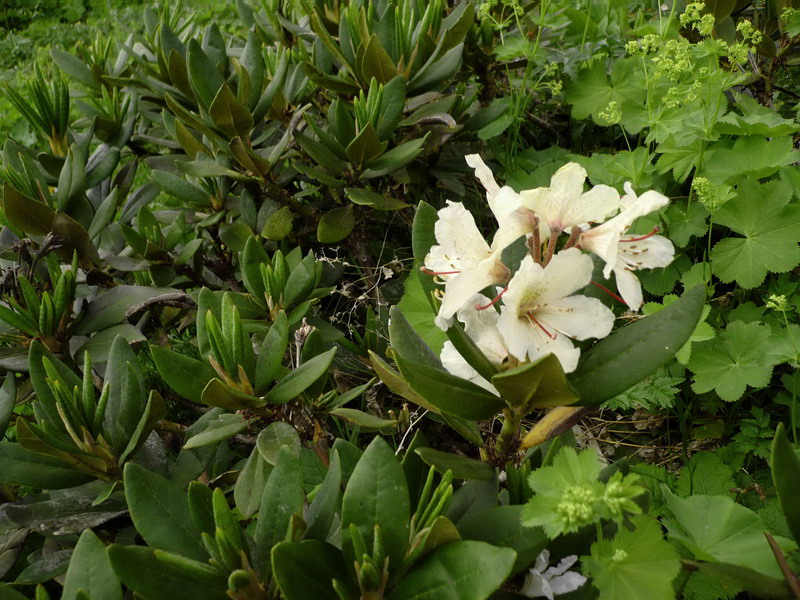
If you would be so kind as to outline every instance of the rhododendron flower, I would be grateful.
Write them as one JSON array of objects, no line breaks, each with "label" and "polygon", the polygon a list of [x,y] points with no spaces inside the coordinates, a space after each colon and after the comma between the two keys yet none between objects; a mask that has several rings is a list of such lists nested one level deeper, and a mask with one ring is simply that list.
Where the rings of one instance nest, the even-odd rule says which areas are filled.
[{"label": "rhododendron flower", "polygon": [[572,345],[570,338],[581,340],[604,337],[610,333],[614,319],[614,314],[597,299],[571,294],[584,287],[590,282],[593,266],[589,256],[581,253],[578,249],[572,248],[555,255],[546,267],[537,264],[529,254],[524,258],[519,269],[509,283],[504,296],[498,328],[506,343],[509,353],[520,361],[533,360],[552,352],[559,360],[565,373],[569,373],[577,367],[580,351]]},{"label": "rhododendron flower", "polygon": [[668,239],[653,232],[644,236],[624,235],[636,219],[660,209],[669,202],[668,198],[655,191],[648,191],[637,197],[628,181],[625,185],[626,194],[621,201],[622,210],[617,216],[581,234],[578,243],[580,247],[597,255],[605,261],[604,275],[607,279],[613,270],[615,276],[618,290],[621,296],[631,310],[636,311],[642,306],[643,298],[640,282],[633,271],[640,269],[666,267],[674,258],[674,247]]},{"label": "rhododendron flower", "polygon": [[552,177],[550,187],[522,191],[520,195],[522,205],[531,211],[556,235],[563,231],[569,231],[573,227],[588,223],[602,222],[618,210],[620,201],[619,193],[612,187],[605,185],[597,185],[584,193],[583,188],[587,175],[586,170],[577,163],[568,163],[560,168]]},{"label": "rhododendron flower", "polygon": [[533,598],[545,597],[550,600],[554,600],[555,596],[569,593],[578,589],[587,581],[586,577],[578,573],[569,570],[578,560],[576,555],[564,557],[556,566],[548,568],[551,553],[547,550],[543,550],[538,556],[534,564],[534,568],[529,570],[520,593],[525,596]]},{"label": "rhododendron flower", "polygon": [[494,284],[505,284],[510,276],[510,271],[501,261],[502,248],[490,247],[478,229],[470,212],[465,209],[462,204],[449,202],[447,206],[438,212],[439,218],[435,225],[435,235],[438,245],[432,247],[424,262],[424,266],[428,273],[438,277],[445,282],[444,295],[440,309],[435,321],[438,327],[445,330],[449,327],[456,312],[469,301],[471,297],[485,288]]},{"label": "rhododendron flower", "polygon": [[[499,314],[490,304],[490,299],[480,294],[476,294],[458,312],[457,317],[464,325],[465,331],[492,364],[499,368],[506,360],[509,354],[505,343],[497,328]],[[452,374],[470,381],[499,396],[498,392],[490,382],[485,379],[463,358],[450,341],[446,341],[440,355],[442,363],[446,370]]]},{"label": "rhododendron flower", "polygon": [[522,236],[532,232],[536,224],[536,218],[533,212],[523,206],[521,196],[509,186],[500,187],[497,183],[492,172],[479,155],[473,154],[465,157],[467,164],[475,170],[475,175],[486,189],[488,204],[498,223],[498,230],[493,239],[493,246],[505,248]]}]

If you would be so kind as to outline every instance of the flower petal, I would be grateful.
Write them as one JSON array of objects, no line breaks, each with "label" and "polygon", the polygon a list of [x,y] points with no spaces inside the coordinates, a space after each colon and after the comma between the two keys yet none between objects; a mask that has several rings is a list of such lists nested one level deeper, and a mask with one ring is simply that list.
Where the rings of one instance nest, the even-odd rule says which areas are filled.
[{"label": "flower petal", "polygon": [[577,561],[578,559],[577,555],[570,555],[561,559],[558,564],[548,569],[544,574],[548,579],[552,579],[554,577],[560,576],[567,572]]},{"label": "flower petal", "polygon": [[636,239],[636,241],[629,241],[637,236],[625,236],[620,239],[619,250],[619,256],[624,263],[631,268],[636,269],[665,267],[671,263],[674,257],[674,246],[670,240],[662,236],[657,235],[644,239]]},{"label": "flower petal", "polygon": [[466,163],[475,170],[475,175],[483,185],[487,192],[487,198],[490,204],[495,200],[495,198],[500,191],[500,187],[497,183],[491,170],[484,162],[480,155],[475,154],[465,156]]},{"label": "flower petal", "polygon": [[450,373],[456,376],[469,381],[485,389],[498,396],[501,395],[491,383],[478,374],[478,372],[471,366],[465,360],[455,348],[449,340],[444,344],[440,357],[443,367]]},{"label": "flower petal", "polygon": [[589,284],[593,269],[592,259],[575,248],[570,248],[554,255],[544,271],[544,284],[539,297],[538,304],[544,304],[569,295]]},{"label": "flower petal", "polygon": [[540,552],[535,561],[535,569],[541,573],[543,573],[547,568],[549,563],[550,557],[550,551],[547,549],[545,549]]},{"label": "flower petal", "polygon": [[579,573],[570,571],[560,576],[550,580],[549,583],[553,595],[560,595],[569,593],[578,589],[587,582],[587,578]]},{"label": "flower petal", "polygon": [[494,251],[502,251],[521,237],[533,232],[536,222],[536,218],[534,213],[525,208],[521,207],[504,217],[492,241],[491,248]]},{"label": "flower petal", "polygon": [[546,597],[550,600],[554,600],[554,595],[547,580],[536,570],[531,570],[527,576],[521,589],[519,594],[532,598]]},{"label": "flower petal", "polygon": [[656,211],[665,206],[669,203],[669,199],[659,192],[652,190],[647,191],[640,196],[636,195],[630,183],[631,182],[625,182],[624,187],[626,194],[620,201],[620,206],[624,212],[630,212],[634,214],[633,220],[650,213]]},{"label": "flower petal", "polygon": [[[435,225],[435,237],[441,249],[435,252],[431,249],[432,258],[445,257],[460,268],[468,268],[476,266],[490,254],[489,246],[478,229],[471,213],[460,203],[448,202],[448,206],[442,209],[438,213],[439,218]],[[426,256],[425,266],[433,271],[437,270],[429,264]]]},{"label": "flower petal", "polygon": [[581,248],[598,256],[606,263],[604,269],[604,277],[608,278],[617,260],[617,254],[619,250],[619,243],[621,236],[627,228],[627,226],[624,221],[618,220],[616,217],[581,234],[579,240],[579,244]]},{"label": "flower petal", "polygon": [[464,306],[474,295],[490,285],[503,283],[507,280],[509,272],[507,267],[501,261],[498,254],[491,254],[473,268],[466,268],[446,282],[443,300],[438,314],[435,320],[437,326],[446,331],[452,322],[452,318],[458,310]]},{"label": "flower petal", "polygon": [[580,196],[583,192],[583,186],[587,176],[586,170],[579,164],[574,162],[570,162],[560,167],[551,178],[550,186],[550,190],[556,201],[563,205]]},{"label": "flower petal", "polygon": [[612,331],[614,320],[614,313],[599,300],[580,295],[575,295],[553,301],[535,311],[535,317],[546,329],[557,331],[574,339],[581,340],[606,337]]},{"label": "flower petal", "polygon": [[643,296],[640,282],[634,273],[620,262],[618,262],[614,269],[617,287],[620,295],[632,311],[638,311],[643,303]]},{"label": "flower petal", "polygon": [[488,306],[492,300],[481,294],[476,294],[458,312],[457,318],[464,324],[466,333],[475,343],[484,354],[488,360],[496,366],[500,366],[507,358],[508,352],[497,328],[497,324],[500,316],[494,307],[490,307],[480,310],[476,307]]},{"label": "flower petal", "polygon": [[[565,373],[573,372],[577,366],[580,354],[579,348],[575,348],[567,336],[549,331],[533,322],[526,315],[521,316],[504,305],[501,310],[498,328],[508,348],[509,354],[521,361],[529,360],[533,361],[549,353],[553,354],[558,358]],[[555,340],[550,336],[555,335]]]},{"label": "flower petal", "polygon": [[561,229],[568,232],[572,227],[588,223],[602,223],[619,209],[620,195],[612,186],[598,185],[588,191],[565,204],[561,217]]}]

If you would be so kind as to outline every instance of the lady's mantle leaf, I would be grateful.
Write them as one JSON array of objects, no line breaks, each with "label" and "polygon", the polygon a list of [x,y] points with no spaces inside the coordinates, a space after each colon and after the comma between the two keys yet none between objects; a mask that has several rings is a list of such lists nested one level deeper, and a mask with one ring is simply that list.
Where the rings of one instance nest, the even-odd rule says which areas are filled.
[{"label": "lady's mantle leaf", "polygon": [[765,386],[769,383],[774,362],[767,350],[771,332],[769,327],[758,323],[745,323],[734,321],[728,325],[724,332],[715,340],[697,344],[688,366],[694,373],[693,390],[697,393],[704,393],[713,389],[725,401],[732,402],[739,399],[748,386],[759,388]]},{"label": "lady's mantle leaf", "polygon": [[[767,528],[756,513],[747,508],[737,504],[728,496],[695,495],[684,499],[673,496],[667,497],[667,503],[675,518],[668,525],[670,537],[680,541],[698,560],[723,562],[746,567],[775,578],[781,578],[781,572],[770,547],[763,533]],[[793,541],[783,538],[776,538],[785,552],[797,548]]]},{"label": "lady's mantle leaf", "polygon": [[651,600],[671,600],[676,596],[671,583],[680,570],[680,565],[676,549],[663,539],[661,528],[657,520],[649,516],[641,515],[631,519],[636,528],[631,531],[624,527],[620,528],[614,539],[595,542],[591,547],[591,556],[582,557],[583,572],[592,579],[593,583],[600,591],[599,600],[638,600],[645,597]]},{"label": "lady's mantle leaf", "polygon": [[716,222],[745,237],[729,237],[717,243],[711,253],[713,273],[725,283],[736,281],[739,286],[749,289],[761,285],[768,272],[782,273],[792,269],[800,263],[800,206],[787,206],[792,194],[790,187],[782,181],[772,181],[763,185],[750,181],[745,181],[738,188],[738,196],[724,205],[716,215]]},{"label": "lady's mantle leaf", "polygon": [[732,148],[720,148],[712,151],[704,165],[703,172],[713,182],[732,184],[744,178],[751,180],[766,178],[777,172],[782,166],[794,163],[798,160],[798,152],[794,150],[792,138],[787,136],[769,140],[763,137],[755,136],[747,136],[737,139]]}]

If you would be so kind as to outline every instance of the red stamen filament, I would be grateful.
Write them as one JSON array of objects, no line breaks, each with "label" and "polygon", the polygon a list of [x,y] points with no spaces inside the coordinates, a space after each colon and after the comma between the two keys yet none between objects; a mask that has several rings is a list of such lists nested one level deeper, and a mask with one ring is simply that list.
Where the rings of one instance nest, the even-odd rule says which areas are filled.
[{"label": "red stamen filament", "polygon": [[621,239],[620,242],[625,242],[625,243],[641,241],[649,238],[653,236],[658,233],[660,227],[655,226],[652,231],[645,235],[628,239]]},{"label": "red stamen filament", "polygon": [[420,267],[420,269],[423,273],[434,276],[445,275],[451,275],[458,274],[462,271],[444,271],[438,272],[429,270],[425,267]]},{"label": "red stamen filament", "polygon": [[530,320],[535,324],[552,340],[556,340],[558,334],[549,332],[533,315],[530,311],[527,315]]},{"label": "red stamen filament", "polygon": [[507,286],[493,299],[487,304],[483,306],[476,304],[475,307],[476,310],[484,310],[489,308],[497,303],[508,289]]},{"label": "red stamen filament", "polygon": [[623,298],[618,295],[599,283],[591,280],[591,284],[597,287],[621,303],[626,304]]}]

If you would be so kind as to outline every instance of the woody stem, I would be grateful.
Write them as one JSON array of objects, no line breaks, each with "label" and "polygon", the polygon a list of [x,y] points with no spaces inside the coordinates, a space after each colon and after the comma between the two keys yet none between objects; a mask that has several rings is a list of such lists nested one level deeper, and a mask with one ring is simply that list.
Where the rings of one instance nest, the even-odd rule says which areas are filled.
[{"label": "woody stem", "polygon": [[523,415],[509,407],[503,409],[502,427],[495,444],[495,458],[503,458],[509,454],[517,435]]}]

